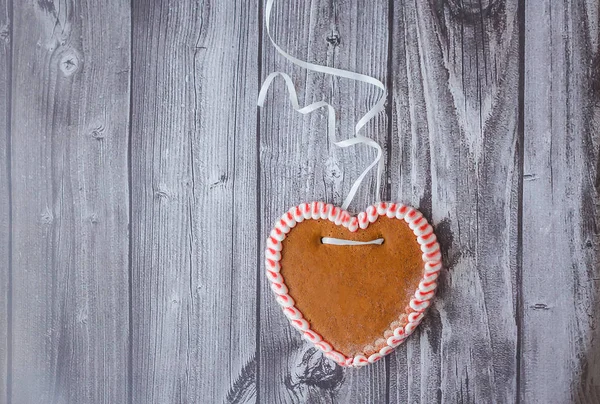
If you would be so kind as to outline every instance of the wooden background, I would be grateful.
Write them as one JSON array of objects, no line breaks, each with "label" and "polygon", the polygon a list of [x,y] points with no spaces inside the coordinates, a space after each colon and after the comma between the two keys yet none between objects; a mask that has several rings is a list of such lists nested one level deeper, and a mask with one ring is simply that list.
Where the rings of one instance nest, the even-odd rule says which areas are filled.
[{"label": "wooden background", "polygon": [[[385,199],[417,205],[434,224],[442,244],[445,264],[437,300],[417,332],[393,354],[377,364],[358,370],[344,370],[325,360],[287,325],[266,284],[262,269],[264,239],[276,217],[296,203],[318,199],[340,204],[354,179],[375,156],[366,146],[338,151],[326,142],[326,118],[322,111],[303,117],[291,109],[282,83],[277,84],[260,112],[255,105],[259,86],[268,73],[278,69],[293,75],[304,103],[325,99],[338,106],[339,138],[351,136],[354,123],[376,100],[380,93],[370,86],[295,69],[278,55],[265,37],[264,6],[257,0],[158,0],[140,1],[0,0],[0,403],[514,403],[600,403],[600,158],[600,5],[597,0],[277,0],[273,17],[273,35],[287,52],[313,62],[369,74],[386,82],[390,90],[386,110],[364,132],[386,147]],[[374,200],[374,178],[371,174],[351,207],[356,212]]]}]

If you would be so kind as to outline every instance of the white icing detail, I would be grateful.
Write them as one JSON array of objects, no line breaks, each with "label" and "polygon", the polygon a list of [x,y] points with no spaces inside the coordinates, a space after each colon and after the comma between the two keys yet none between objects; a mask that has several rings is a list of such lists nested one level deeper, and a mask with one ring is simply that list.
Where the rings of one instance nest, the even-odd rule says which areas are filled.
[{"label": "white icing detail", "polygon": [[428,262],[425,264],[425,268],[426,272],[431,272],[435,271],[437,272],[442,269],[440,268],[442,267],[441,262]]},{"label": "white icing detail", "polygon": [[342,209],[335,219],[334,224],[340,226],[342,222],[342,220],[345,216],[345,213],[347,213],[343,210]]},{"label": "white icing detail", "polygon": [[412,323],[416,325],[420,323],[424,316],[424,313],[422,312],[414,312],[409,314],[408,319],[409,323]]},{"label": "white icing detail", "polygon": [[387,204],[383,202],[380,202],[375,205],[377,210],[377,214],[380,216],[383,215],[385,215],[387,210]]},{"label": "white icing detail", "polygon": [[404,327],[399,327],[395,329],[394,328],[393,334],[394,332],[394,336],[399,337],[405,336],[404,335]]},{"label": "white icing detail", "polygon": [[413,229],[414,233],[418,236],[424,236],[428,234],[432,233],[433,229],[431,225],[427,224],[425,227],[425,229],[421,230],[421,226],[418,228]]},{"label": "white icing detail", "polygon": [[419,312],[424,310],[429,307],[430,303],[430,301],[429,300],[423,301],[419,301],[416,299],[411,299],[410,303],[409,301],[409,306],[414,310]]},{"label": "white icing detail", "polygon": [[272,272],[280,272],[281,267],[279,262],[277,261],[266,259],[265,260],[265,264],[267,269]]},{"label": "white icing detail", "polygon": [[404,218],[406,212],[402,213],[401,211],[404,209],[405,209],[405,205],[401,204],[397,204],[397,208],[396,213],[395,215],[396,219],[401,220]]},{"label": "white icing detail", "polygon": [[417,210],[412,207],[408,207],[408,209],[405,214],[404,218],[405,222],[409,223],[410,225],[410,222],[414,221],[414,220],[416,216],[413,216],[416,214]]},{"label": "white icing detail", "polygon": [[434,292],[432,291],[428,292],[424,292],[420,290],[422,289],[417,289],[415,293],[415,297],[420,300],[429,300],[434,296]]},{"label": "white icing detail", "polygon": [[280,218],[275,227],[285,234],[289,233],[290,229],[291,230],[289,226],[287,224],[285,220],[282,219],[284,218]]},{"label": "white icing detail", "polygon": [[423,218],[420,218],[420,219],[413,221],[409,223],[409,228],[414,231],[416,228],[421,227],[425,225],[427,225],[427,221]]},{"label": "white icing detail", "polygon": [[428,253],[433,252],[439,250],[439,244],[437,243],[432,243],[428,244],[422,244],[421,247],[421,251],[425,253]]},{"label": "white icing detail", "polygon": [[275,294],[276,293],[278,295],[284,295],[288,293],[288,289],[285,284],[281,283],[279,283],[273,282],[275,283],[271,283],[271,288]]},{"label": "white icing detail", "polygon": [[340,215],[340,223],[343,227],[348,228],[350,223],[351,217],[349,213],[345,211]]},{"label": "white icing detail", "polygon": [[379,353],[375,353],[368,357],[368,362],[372,364],[380,360],[383,356]]},{"label": "white icing detail", "polygon": [[284,234],[280,231],[281,232],[277,232],[278,227],[276,227],[271,231],[270,236],[279,241],[283,241],[285,238],[285,234]]},{"label": "white icing detail", "polygon": [[301,318],[299,319],[295,319],[291,321],[292,326],[301,331],[305,331],[309,329],[309,324],[305,319]]},{"label": "white icing detail", "polygon": [[278,295],[276,299],[279,304],[284,307],[291,307],[295,305],[295,303],[291,296],[285,294],[283,295]]},{"label": "white icing detail", "polygon": [[386,342],[387,342],[388,346],[394,348],[401,344],[404,340],[405,338],[402,336],[394,336],[396,335],[389,337]]},{"label": "white icing detail", "polygon": [[385,213],[388,218],[394,218],[396,214],[397,208],[397,204],[390,204],[386,210],[386,213]]},{"label": "white icing detail", "polygon": [[347,365],[348,367],[352,366],[353,362],[353,358],[345,358],[344,362],[346,367]]},{"label": "white icing detail", "polygon": [[368,359],[363,355],[356,355],[353,360],[352,364],[357,367],[361,367],[367,365],[368,363]]},{"label": "white icing detail", "polygon": [[419,324],[409,323],[408,323],[405,328],[405,334],[407,337],[412,334],[418,325]]},{"label": "white icing detail", "polygon": [[280,261],[281,259],[281,254],[279,251],[275,251],[270,249],[266,249],[268,250],[265,250],[265,257],[266,259],[270,259],[276,261]]},{"label": "white icing detail", "polygon": [[435,281],[436,281],[439,276],[439,271],[435,272],[427,273],[424,274],[423,280],[427,282],[433,282],[437,284]]},{"label": "white icing detail", "polygon": [[437,261],[439,262],[426,262],[425,269],[425,276],[429,276],[434,275],[434,274],[439,275],[441,268],[439,268],[431,270],[428,269],[427,264],[431,263],[432,264],[441,264],[441,261]]},{"label": "white icing detail", "polygon": [[413,208],[412,209],[412,213],[411,211],[407,212],[407,214],[404,219],[409,225],[410,228],[414,230],[413,226],[427,222],[424,218],[422,222],[418,221],[423,218],[423,214],[419,211]]},{"label": "white icing detail", "polygon": [[310,206],[311,212],[311,217],[314,221],[315,220],[320,218],[320,208],[319,203],[322,205],[322,202],[313,202]]},{"label": "white icing detail", "polygon": [[384,238],[379,238],[374,240],[368,241],[359,241],[342,239],[326,237],[322,237],[320,241],[324,244],[336,245],[345,246],[349,246],[372,245],[380,245],[384,242]]},{"label": "white icing detail", "polygon": [[438,250],[437,252],[428,253],[424,253],[422,256],[422,260],[425,261],[436,262],[441,260],[441,254]]},{"label": "white icing detail", "polygon": [[[291,212],[288,212],[285,215],[283,215],[281,219],[286,223],[289,228],[290,229],[295,227],[296,226],[296,222],[294,218],[293,219],[293,214],[291,214]],[[290,231],[288,230],[286,233],[287,233]],[[289,215],[288,217],[288,213],[290,214]],[[290,216],[291,216],[291,218],[289,217]]]},{"label": "white icing detail", "polygon": [[329,211],[328,220],[332,222],[335,222],[337,217],[341,214],[342,210],[340,208],[336,207],[331,207],[333,208]]},{"label": "white icing detail", "polygon": [[322,337],[318,334],[315,332],[311,330],[306,330],[303,335],[304,335],[305,338],[314,344],[315,344],[322,341]]},{"label": "white icing detail", "polygon": [[277,251],[281,251],[282,249],[282,243],[276,240],[276,242],[273,242],[271,237],[270,237],[268,238],[267,239],[267,247]]},{"label": "white icing detail", "polygon": [[284,314],[291,320],[301,319],[302,317],[302,315],[299,310],[298,310],[294,307],[289,307],[283,309]]},{"label": "white icing detail", "polygon": [[312,217],[311,210],[311,204],[305,203],[303,203],[300,208],[303,215],[304,219],[309,219]]},{"label": "white icing detail", "polygon": [[346,359],[341,353],[332,350],[332,351],[326,353],[325,356],[333,360],[338,363],[345,363]]},{"label": "white icing detail", "polygon": [[374,222],[376,221],[378,217],[377,210],[375,206],[370,206],[367,210],[367,215],[369,222],[373,223]]},{"label": "white icing detail", "polygon": [[321,202],[319,202],[320,206],[319,205],[320,218],[323,219],[327,219],[329,214],[328,207],[332,207],[331,206],[330,204],[324,204]]},{"label": "white icing detail", "polygon": [[332,351],[333,349],[331,345],[327,342],[325,341],[321,341],[315,344],[315,345],[324,352],[327,353]]},{"label": "white icing detail", "polygon": [[425,236],[421,236],[417,237],[417,242],[420,244],[428,244],[438,240],[437,239],[436,234],[432,233]]},{"label": "white icing detail", "polygon": [[359,226],[361,229],[365,229],[368,227],[369,223],[367,215],[365,212],[362,212],[357,215]]},{"label": "white icing detail", "polygon": [[276,272],[267,270],[266,273],[266,275],[270,282],[272,282],[283,283],[283,279],[279,272]]},{"label": "white icing detail", "polygon": [[381,347],[380,352],[379,350],[380,355],[385,356],[392,352],[393,350],[393,348],[388,345],[387,345],[382,348]]},{"label": "white icing detail", "polygon": [[356,217],[352,217],[350,220],[348,227],[348,228],[350,231],[351,232],[356,232],[359,226],[358,225],[358,220]]},{"label": "white icing detail", "polygon": [[295,207],[289,210],[289,212],[293,215],[294,219],[297,223],[300,223],[304,221],[304,216],[302,215],[302,211],[298,208],[300,207]]},{"label": "white icing detail", "polygon": [[419,284],[419,290],[424,293],[430,292],[435,290],[437,287],[437,283],[435,282],[426,281],[422,280]]}]

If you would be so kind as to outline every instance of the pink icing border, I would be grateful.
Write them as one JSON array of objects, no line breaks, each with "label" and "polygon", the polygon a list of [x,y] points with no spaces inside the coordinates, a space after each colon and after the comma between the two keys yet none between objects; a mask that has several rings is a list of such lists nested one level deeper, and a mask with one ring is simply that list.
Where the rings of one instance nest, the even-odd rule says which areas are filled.
[{"label": "pink icing border", "polygon": [[[293,327],[299,330],[307,340],[311,342],[329,358],[342,366],[358,367],[376,362],[399,346],[416,328],[422,320],[437,287],[437,279],[442,266],[440,248],[432,227],[417,209],[402,204],[381,202],[370,206],[364,211],[355,216],[340,208],[323,202],[302,203],[292,208],[279,219],[267,239],[267,247],[265,253],[266,274],[277,301]],[[405,221],[414,233],[423,253],[424,271],[423,276],[415,293],[409,304],[405,324],[396,322],[396,328],[387,330],[382,338],[386,343],[379,351],[368,356],[361,354],[349,358],[337,351],[317,333],[310,329],[310,325],[297,308],[292,297],[288,295],[288,289],[280,272],[282,242],[290,231],[296,224],[305,220],[325,219],[347,228],[352,232],[367,228],[369,224],[375,222],[380,215]]]}]

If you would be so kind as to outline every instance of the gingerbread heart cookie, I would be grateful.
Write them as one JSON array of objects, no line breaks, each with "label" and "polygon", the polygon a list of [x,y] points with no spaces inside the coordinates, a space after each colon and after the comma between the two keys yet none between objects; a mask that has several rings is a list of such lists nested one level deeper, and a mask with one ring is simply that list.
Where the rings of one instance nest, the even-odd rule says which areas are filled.
[{"label": "gingerbread heart cookie", "polygon": [[322,202],[303,203],[291,209],[279,220],[267,239],[266,260],[266,273],[277,301],[292,325],[328,357],[342,366],[361,366],[378,361],[406,339],[421,321],[435,291],[441,264],[440,248],[432,227],[418,210],[401,204],[391,203],[377,203],[354,217],[344,210]]}]

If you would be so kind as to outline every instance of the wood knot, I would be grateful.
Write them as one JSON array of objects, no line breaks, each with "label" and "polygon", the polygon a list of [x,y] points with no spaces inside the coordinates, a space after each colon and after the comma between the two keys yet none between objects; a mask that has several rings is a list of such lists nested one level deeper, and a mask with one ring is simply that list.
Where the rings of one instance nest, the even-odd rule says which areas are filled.
[{"label": "wood knot", "polygon": [[333,391],[337,390],[344,380],[344,372],[343,368],[333,363],[324,357],[321,352],[314,348],[310,347],[296,358],[297,363],[284,378],[284,382],[289,389],[293,391],[297,391],[303,387],[309,387],[317,388],[323,391]]},{"label": "wood knot", "polygon": [[37,3],[39,8],[43,11],[49,14],[54,15],[56,14],[56,10],[53,1],[49,0],[38,0]]},{"label": "wood knot", "polygon": [[219,179],[211,184],[209,188],[212,189],[216,187],[222,186],[226,184],[228,179],[228,178],[227,174],[224,173],[220,175]]},{"label": "wood knot", "polygon": [[155,191],[155,197],[160,200],[167,200],[171,199],[171,195],[170,192],[166,189],[159,188],[159,189]]},{"label": "wood knot", "polygon": [[326,168],[323,174],[323,179],[326,184],[331,185],[340,185],[343,180],[343,170],[339,167],[338,162],[333,155],[327,159],[325,164]]},{"label": "wood knot", "polygon": [[4,26],[0,26],[0,40],[8,44],[10,41],[10,33],[9,26],[7,25],[2,25]]},{"label": "wood knot", "polygon": [[48,207],[41,213],[40,218],[40,222],[44,225],[51,225],[54,221],[54,217],[50,209]]},{"label": "wood knot", "polygon": [[91,137],[96,140],[98,141],[102,141],[105,137],[105,129],[104,125],[99,125],[99,126],[91,130]]},{"label": "wood knot", "polygon": [[339,33],[334,31],[331,35],[327,36],[326,41],[331,45],[334,47],[335,47],[339,46],[340,42],[340,37]]},{"label": "wood knot", "polygon": [[79,58],[75,52],[71,50],[67,50],[62,56],[60,60],[59,65],[61,71],[65,77],[68,77],[75,73],[79,68],[80,61]]},{"label": "wood knot", "polygon": [[466,24],[481,23],[482,19],[496,16],[503,9],[504,3],[500,0],[445,0],[452,16]]}]

